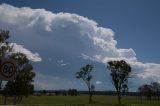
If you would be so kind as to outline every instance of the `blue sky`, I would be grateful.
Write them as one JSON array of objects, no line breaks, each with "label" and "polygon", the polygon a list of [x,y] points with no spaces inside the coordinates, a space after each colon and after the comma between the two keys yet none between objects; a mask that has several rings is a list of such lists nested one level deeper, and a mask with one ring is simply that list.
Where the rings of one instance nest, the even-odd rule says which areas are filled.
[{"label": "blue sky", "polygon": [[[40,61],[38,62],[33,62],[37,75],[35,83],[37,89],[57,89],[62,88],[66,89],[70,87],[80,89],[85,89],[85,86],[82,81],[77,80],[73,77],[75,72],[82,66],[87,63],[93,64],[95,68],[94,69],[93,75],[97,76],[93,81],[96,85],[97,90],[103,90],[112,89],[113,87],[110,81],[108,73],[106,71],[106,58],[112,58],[117,59],[121,58],[129,61],[133,68],[134,77],[130,83],[131,89],[135,90],[138,85],[145,83],[149,83],[152,81],[160,81],[159,74],[160,61],[159,57],[160,51],[159,41],[160,29],[160,11],[160,0],[123,0],[119,1],[115,0],[69,0],[66,2],[63,0],[47,0],[43,1],[33,0],[1,0],[0,3],[4,3],[0,12],[2,17],[0,21],[0,27],[11,31],[11,42],[15,42],[15,51],[20,48],[26,48],[30,51],[25,50],[21,51],[28,54],[33,61]],[[31,22],[29,21],[25,22],[28,18],[32,21],[35,23],[29,24],[32,28],[22,28],[16,27],[20,25],[22,26]],[[28,11],[34,14],[27,16],[22,13]],[[34,9],[46,9],[38,12]],[[2,11],[3,8],[6,11],[11,10],[11,13]],[[94,27],[95,27],[102,32],[95,31]],[[23,9],[20,7],[29,7],[31,10],[25,8]],[[14,12],[19,15],[14,18]],[[59,17],[58,19],[52,20],[53,17]],[[46,16],[42,16],[42,14],[47,12]],[[102,37],[99,35],[106,35],[106,37]],[[37,20],[36,16],[41,16]],[[16,19],[12,22],[9,22],[13,19]],[[64,85],[66,80],[68,84]],[[91,34],[95,34],[95,36],[91,36]],[[141,82],[136,82],[141,79]],[[114,50],[115,54],[111,52]],[[61,14],[58,12],[64,12]],[[78,24],[75,21],[78,21]]]}]

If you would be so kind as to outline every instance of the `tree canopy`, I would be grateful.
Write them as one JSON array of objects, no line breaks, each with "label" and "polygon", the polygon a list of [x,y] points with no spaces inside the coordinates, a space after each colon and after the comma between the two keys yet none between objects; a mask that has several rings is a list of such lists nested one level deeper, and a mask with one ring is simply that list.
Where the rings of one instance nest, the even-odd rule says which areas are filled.
[{"label": "tree canopy", "polygon": [[4,56],[13,49],[11,48],[13,47],[9,46],[9,44],[8,40],[10,36],[9,35],[9,31],[1,30],[0,28],[0,58],[4,57]]}]

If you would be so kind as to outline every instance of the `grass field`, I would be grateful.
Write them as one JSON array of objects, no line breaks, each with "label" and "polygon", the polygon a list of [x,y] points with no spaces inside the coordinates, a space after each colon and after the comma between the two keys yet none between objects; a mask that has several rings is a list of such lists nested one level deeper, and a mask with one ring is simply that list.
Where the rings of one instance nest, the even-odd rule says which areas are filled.
[{"label": "grass field", "polygon": [[[93,99],[95,103],[94,103],[90,105],[88,103],[88,96],[86,95],[82,95],[84,96],[31,96],[27,98],[24,98],[21,104],[18,105],[21,106],[115,106],[113,105],[117,104],[117,97],[115,96],[94,96]],[[160,101],[156,100],[153,100],[149,101],[145,99],[143,99],[142,104],[140,98],[135,96],[124,96],[122,99],[122,103],[125,104],[127,105],[125,106],[160,106]],[[3,99],[4,98],[1,98],[1,103]],[[11,100],[8,102],[12,102]]]}]

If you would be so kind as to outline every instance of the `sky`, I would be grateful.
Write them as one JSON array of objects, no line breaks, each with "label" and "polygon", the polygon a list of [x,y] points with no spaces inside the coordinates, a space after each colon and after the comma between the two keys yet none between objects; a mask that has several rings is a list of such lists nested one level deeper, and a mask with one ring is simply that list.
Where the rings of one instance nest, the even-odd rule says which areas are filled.
[{"label": "sky", "polygon": [[36,75],[34,83],[37,90],[42,89],[64,89],[75,88],[81,90],[85,90],[87,88],[83,81],[75,78],[75,74],[80,68],[89,63],[93,65],[93,79],[92,83],[96,85],[96,90],[113,90],[114,88],[108,71],[106,67],[109,60],[116,60],[125,59],[132,67],[132,72],[131,77],[129,80],[129,86],[130,90],[136,90],[138,86],[155,81],[160,82],[160,61],[159,57],[160,51],[159,41],[160,37],[160,11],[160,0],[82,0],[70,0],[66,1],[62,0],[44,0],[46,1],[38,0],[0,0],[0,28],[9,30],[11,36],[10,41],[12,46],[14,46],[14,51],[25,53],[32,62]]}]

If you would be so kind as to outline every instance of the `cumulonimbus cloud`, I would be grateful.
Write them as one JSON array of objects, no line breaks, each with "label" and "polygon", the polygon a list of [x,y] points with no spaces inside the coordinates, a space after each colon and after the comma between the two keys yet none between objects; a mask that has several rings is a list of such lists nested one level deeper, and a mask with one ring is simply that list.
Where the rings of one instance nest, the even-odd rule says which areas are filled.
[{"label": "cumulonimbus cloud", "polygon": [[[160,81],[160,71],[159,73],[160,64],[152,63],[143,63],[138,61],[135,51],[131,48],[127,49],[121,48],[116,48],[117,42],[114,38],[115,33],[112,29],[108,28],[99,27],[98,24],[94,21],[85,17],[76,14],[66,13],[60,12],[62,13],[53,13],[44,9],[32,9],[29,7],[24,7],[20,8],[16,7],[6,4],[0,4],[0,27],[6,29],[10,29],[13,34],[12,39],[24,45],[26,45],[36,51],[37,50],[40,52],[34,54],[29,51],[25,49],[19,49],[23,46],[15,45],[15,51],[21,51],[27,54],[31,60],[41,61],[39,54],[42,54],[42,56],[46,56],[47,53],[48,58],[52,58],[56,61],[63,57],[67,63],[70,63],[70,66],[75,66],[75,64],[79,64],[76,59],[82,59],[89,60],[105,64],[110,60],[123,59],[130,63],[133,69],[134,76],[132,81],[132,85],[138,86],[141,84],[146,83],[152,81]],[[67,68],[67,65],[64,67]]]}]

